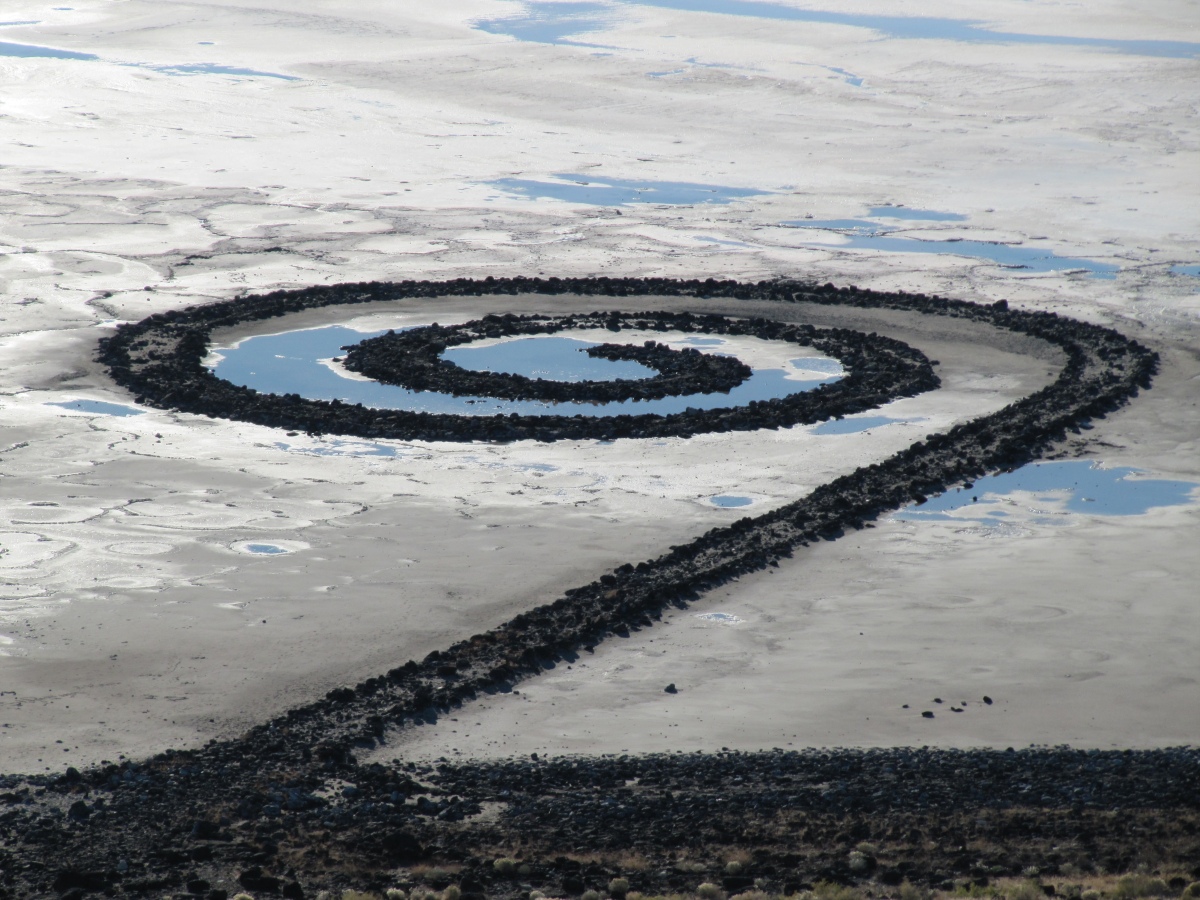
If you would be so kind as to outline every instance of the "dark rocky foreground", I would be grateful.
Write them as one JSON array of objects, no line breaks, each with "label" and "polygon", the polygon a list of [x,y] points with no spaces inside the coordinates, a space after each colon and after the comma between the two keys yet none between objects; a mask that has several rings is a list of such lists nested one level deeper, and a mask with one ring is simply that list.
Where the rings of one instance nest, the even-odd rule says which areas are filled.
[{"label": "dark rocky foreground", "polygon": [[[639,891],[668,892],[723,877],[730,892],[755,885],[787,894],[819,880],[935,883],[1013,874],[1024,868],[1125,871],[1141,863],[1183,871],[1200,862],[1200,751],[1189,748],[1142,752],[893,750],[663,756],[441,765],[360,766],[355,751],[377,745],[390,725],[431,720],[485,692],[502,691],[617,634],[650,626],[665,611],[741,574],[772,565],[813,540],[834,539],[899,506],[1034,458],[1066,434],[1128,401],[1151,382],[1157,356],[1114,331],[1055,316],[921,296],[786,283],[492,279],[334,287],[279,293],[162,315],[122,329],[100,349],[115,378],[151,404],[317,431],[364,434],[348,426],[376,428],[353,406],[304,407],[298,398],[250,398],[195,370],[212,327],[320,306],[404,297],[521,293],[722,297],[888,308],[979,320],[1048,341],[1068,359],[1054,384],[997,412],[917,443],[894,456],[833,481],[788,506],[711,531],[652,560],[629,563],[501,626],[282,715],[233,740],[51,779],[11,776],[0,779],[0,896],[220,896],[244,888],[259,896],[301,897],[333,884],[375,889],[396,882],[396,866],[433,865],[421,877],[433,886],[454,881],[468,895],[515,895],[537,886],[574,896],[621,871]],[[929,363],[898,342],[876,342],[889,365],[854,355],[870,341],[844,336],[852,378],[881,378],[866,394],[928,388]],[[396,419],[405,437],[463,438],[454,423]],[[542,440],[576,436],[572,421],[516,424],[546,430]],[[738,847],[749,851],[745,871],[725,873],[721,854]],[[758,403],[759,428],[786,425],[788,413]],[[688,421],[684,433],[722,427],[720,418]],[[492,860],[515,854],[524,865],[502,872]],[[837,402],[859,404],[864,394],[846,392]]]}]

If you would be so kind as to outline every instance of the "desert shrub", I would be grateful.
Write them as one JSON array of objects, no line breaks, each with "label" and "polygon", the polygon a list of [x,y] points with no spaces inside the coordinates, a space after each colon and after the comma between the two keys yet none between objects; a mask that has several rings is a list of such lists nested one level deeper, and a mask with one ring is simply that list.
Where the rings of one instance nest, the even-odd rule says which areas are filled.
[{"label": "desert shrub", "polygon": [[1030,880],[1019,883],[1007,889],[1005,893],[1007,900],[1045,900],[1045,893],[1037,882]]},{"label": "desert shrub", "polygon": [[494,859],[493,868],[496,873],[501,875],[508,876],[515,874],[519,865],[515,859],[506,857]]},{"label": "desert shrub", "polygon": [[1113,894],[1115,900],[1136,900],[1147,897],[1163,897],[1172,893],[1167,884],[1162,879],[1142,874],[1128,874],[1119,879]]},{"label": "desert shrub", "polygon": [[854,848],[859,852],[867,856],[876,857],[879,853],[879,849],[875,844],[868,842],[861,842]]},{"label": "desert shrub", "polygon": [[613,878],[609,883],[608,888],[609,894],[615,898],[624,898],[630,889],[630,885],[628,879],[621,877]]},{"label": "desert shrub", "polygon": [[1200,900],[1200,881],[1196,881],[1186,886],[1183,890],[1181,896],[1185,900]]},{"label": "desert shrub", "polygon": [[701,900],[724,900],[724,892],[718,885],[707,882],[698,886],[696,893]]},{"label": "desert shrub", "polygon": [[850,852],[848,859],[848,863],[850,870],[856,874],[861,874],[866,872],[871,868],[872,862],[871,858],[867,855],[857,850]]},{"label": "desert shrub", "polygon": [[231,900],[254,900],[252,895],[242,892],[235,895]]},{"label": "desert shrub", "polygon": [[372,893],[360,891],[352,889],[348,889],[341,891],[340,900],[380,900],[379,895]]},{"label": "desert shrub", "polygon": [[774,900],[773,896],[761,890],[756,889],[735,895],[731,900]]},{"label": "desert shrub", "polygon": [[1066,884],[1060,885],[1056,888],[1056,894],[1066,900],[1081,900],[1083,889],[1082,885],[1078,884]]},{"label": "desert shrub", "polygon": [[905,879],[900,886],[899,891],[899,896],[900,900],[931,900],[932,893],[927,887],[915,885]]},{"label": "desert shrub", "polygon": [[744,867],[741,861],[735,860],[730,860],[724,867],[725,874],[735,876],[741,874]]},{"label": "desert shrub", "polygon": [[390,888],[385,891],[385,900],[408,900],[406,892],[399,888]]},{"label": "desert shrub", "polygon": [[1103,895],[1099,890],[1093,889],[1082,891],[1081,900],[1102,900]]},{"label": "desert shrub", "polygon": [[864,900],[862,893],[854,888],[826,881],[821,881],[814,886],[813,893],[816,900]]},{"label": "desert shrub", "polygon": [[679,860],[674,865],[675,870],[682,873],[697,874],[707,871],[707,865],[701,862],[693,860]]},{"label": "desert shrub", "polygon": [[461,900],[462,891],[457,885],[450,885],[445,888],[441,896],[441,900]]},{"label": "desert shrub", "polygon": [[580,900],[601,900],[599,892],[594,890],[588,889],[582,894]]},{"label": "desert shrub", "polygon": [[640,892],[636,891],[631,891],[626,894],[626,900],[646,900],[646,895]]}]

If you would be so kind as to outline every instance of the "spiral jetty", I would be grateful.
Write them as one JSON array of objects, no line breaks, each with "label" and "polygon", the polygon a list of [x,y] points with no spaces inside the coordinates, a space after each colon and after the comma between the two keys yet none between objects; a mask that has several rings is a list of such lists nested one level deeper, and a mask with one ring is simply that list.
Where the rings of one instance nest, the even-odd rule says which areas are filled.
[{"label": "spiral jetty", "polygon": [[[1058,316],[916,294],[884,293],[791,281],[748,283],[708,280],[487,278],[436,282],[362,283],[277,292],[150,316],[101,342],[99,358],[141,404],[311,431],[428,440],[611,438],[779,427],[841,414],[937,386],[930,361],[898,341],[829,328],[804,332],[848,364],[849,376],[796,406],[783,401],[669,417],[437,417],[260,394],[219,380],[201,365],[211,329],[325,306],[407,298],[524,294],[719,298],[901,310],[979,321],[1060,347],[1067,361],[1053,384],[996,412],[918,442],[893,456],[827,483],[794,503],[711,531],[654,559],[628,563],[502,625],[296,708],[231,740],[56,776],[0,776],[0,897],[202,897],[219,900],[245,889],[257,896],[314,897],[320,889],[457,885],[464,899],[526,896],[532,888],[567,897],[592,889],[667,894],[715,881],[725,890],[794,894],[820,881],[895,886],[906,880],[946,889],[1039,867],[1042,874],[1128,871],[1141,861],[1185,872],[1200,859],[1200,752],[1192,747],[1133,752],[1035,748],[1006,752],[915,749],[730,752],[438,764],[361,765],[354,754],[380,744],[389,729],[436,718],[484,694],[505,690],[616,635],[651,626],[665,612],[745,573],[771,566],[813,541],[835,538],[899,507],[1034,459],[1071,431],[1120,407],[1150,385],[1158,355],[1111,329]],[[692,314],[662,326],[725,329],[733,320]],[[481,319],[483,330],[543,326],[534,319],[504,316]],[[746,334],[808,328],[750,318]],[[652,321],[655,314],[600,313],[596,321]],[[739,848],[746,863],[726,868],[721,856]]]}]

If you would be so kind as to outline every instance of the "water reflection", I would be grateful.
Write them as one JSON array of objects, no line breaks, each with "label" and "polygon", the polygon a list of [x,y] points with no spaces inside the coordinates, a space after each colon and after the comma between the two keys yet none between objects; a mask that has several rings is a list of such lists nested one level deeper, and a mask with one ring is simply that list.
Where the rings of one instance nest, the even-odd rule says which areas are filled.
[{"label": "water reflection", "polygon": [[512,178],[502,178],[486,183],[503,191],[533,199],[551,199],[586,205],[611,206],[649,203],[669,205],[726,204],[736,199],[766,194],[770,191],[697,183],[662,181],[645,181],[611,178],[598,175],[554,174],[555,181]]},{"label": "water reflection", "polygon": [[953,490],[901,511],[894,517],[911,521],[987,521],[1007,518],[1014,514],[1032,515],[1038,523],[1052,522],[1066,513],[1112,516],[1140,515],[1156,507],[1176,506],[1191,502],[1200,484],[1184,481],[1142,478],[1139,470],[1127,467],[1106,469],[1087,461],[1062,461],[1029,464],[1012,472],[978,479],[972,488]]},{"label": "water reflection", "polygon": [[[814,388],[842,373],[836,361],[821,356],[787,361],[788,368],[756,368],[751,377],[728,393],[695,394],[644,401],[634,400],[600,404],[511,401],[482,397],[461,397],[429,392],[418,392],[369,380],[341,368],[331,360],[343,356],[343,347],[373,335],[336,325],[247,338],[232,348],[217,348],[209,361],[218,376],[265,393],[296,393],[306,398],[341,401],[376,408],[390,408],[465,415],[544,414],[598,416],[622,414],[671,414],[693,409],[727,408],[784,396]],[[509,341],[522,348],[524,372],[541,371],[556,380],[560,371],[540,355],[539,345],[554,346],[554,340],[571,341],[578,349],[595,345],[591,342],[562,338],[534,338]],[[496,354],[494,347],[455,347],[453,361],[462,366],[475,353],[485,366]],[[623,361],[595,360],[580,353],[591,372],[593,363],[614,366]],[[570,356],[569,368],[579,365],[575,357]],[[794,378],[797,370],[812,378]],[[505,364],[510,369],[516,366],[511,357]],[[517,353],[517,349],[500,352]]]}]

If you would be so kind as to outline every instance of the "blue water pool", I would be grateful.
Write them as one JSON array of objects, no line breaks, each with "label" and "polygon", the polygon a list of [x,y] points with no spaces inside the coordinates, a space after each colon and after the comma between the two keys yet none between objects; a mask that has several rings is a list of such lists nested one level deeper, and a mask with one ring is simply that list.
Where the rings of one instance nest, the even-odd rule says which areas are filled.
[{"label": "blue water pool", "polygon": [[166,74],[183,76],[194,75],[226,75],[244,77],[261,77],[278,79],[288,81],[296,81],[303,80],[298,77],[243,67],[222,65],[211,63],[196,63],[171,65],[167,64],[131,64],[141,68],[145,68]]},{"label": "blue water pool", "polygon": [[827,421],[813,428],[813,433],[819,435],[840,435],[860,433],[906,420],[892,418],[884,416],[860,416]]},{"label": "blue water pool", "polygon": [[574,41],[570,37],[607,29],[617,19],[614,8],[610,3],[587,2],[559,3],[531,1],[523,4],[523,15],[483,20],[474,23],[474,27],[488,33],[509,36],[523,41],[552,44],[584,46],[595,46]]},{"label": "blue water pool", "polygon": [[581,351],[592,345],[575,339],[556,337],[528,337],[498,343],[490,347],[451,347],[444,352],[443,358],[463,368],[472,370],[515,374],[527,377],[569,382],[591,381],[608,381],[620,379],[639,380],[655,376],[658,371],[633,361],[594,358]]},{"label": "blue water pool", "polygon": [[1028,464],[1012,472],[978,479],[972,488],[953,490],[897,513],[895,518],[912,521],[954,521],[1005,517],[1007,512],[993,508],[997,502],[1004,502],[1017,493],[1030,495],[1035,502],[1066,512],[1111,516],[1141,515],[1156,507],[1176,506],[1191,502],[1200,484],[1186,481],[1141,478],[1139,470],[1126,467],[1104,469],[1089,461],[1060,461]]},{"label": "blue water pool", "polygon": [[273,555],[290,552],[283,548],[272,544],[258,543],[244,544],[244,549],[252,554],[265,555]]},{"label": "blue water pool", "polygon": [[732,495],[718,495],[709,498],[709,502],[713,505],[722,508],[738,508],[748,506],[752,504],[752,499],[748,497]]},{"label": "blue water pool", "polygon": [[102,401],[81,399],[70,401],[49,403],[48,405],[79,412],[103,415],[122,416],[134,416],[143,414],[144,410],[120,404]]},{"label": "blue water pool", "polygon": [[[1043,273],[1058,271],[1083,269],[1095,278],[1112,279],[1121,266],[1089,259],[1057,256],[1053,251],[1032,247],[994,242],[965,240],[928,240],[859,233],[846,235],[846,240],[836,245],[812,244],[807,245],[827,249],[854,249],[892,252],[945,254],[989,260],[1005,267]],[[801,220],[798,224],[813,227],[809,220]]]},{"label": "blue water pool", "polygon": [[974,43],[1079,46],[1135,55],[1186,59],[1200,57],[1200,43],[1179,41],[1080,37],[1065,35],[1045,35],[992,30],[984,20],[913,16],[889,16],[860,13],[804,9],[756,0],[613,0],[627,6],[646,6],[686,12],[713,13],[785,21],[843,25],[871,29],[889,38],[906,39],[932,39]]},{"label": "blue water pool", "polygon": [[1200,265],[1177,265],[1172,267],[1171,272],[1177,274],[1196,277],[1200,277]]},{"label": "blue water pool", "polygon": [[[0,57],[37,58],[50,58],[72,60],[95,60],[99,58],[97,55],[93,54],[35,45],[7,42],[0,42]],[[25,24],[23,23],[4,23],[8,24]]]},{"label": "blue water pool", "polygon": [[[825,357],[804,357],[790,362],[804,371],[815,371],[821,378],[799,380],[787,378],[785,369],[757,368],[750,378],[728,393],[697,394],[646,401],[633,400],[601,404],[516,401],[420,392],[367,380],[341,370],[329,360],[344,355],[343,346],[356,343],[372,335],[340,326],[329,326],[248,338],[232,348],[218,348],[215,374],[230,381],[266,393],[297,393],[306,398],[342,401],[377,408],[389,408],[469,415],[523,414],[540,415],[549,413],[562,415],[671,414],[689,409],[725,408],[783,396],[813,388],[841,375],[841,366]],[[597,371],[622,372],[630,362],[594,359],[576,351],[599,343],[559,337],[522,338],[489,347],[460,346],[447,350],[447,359],[468,368],[495,366],[503,358],[502,370],[554,380],[594,378]],[[550,348],[543,356],[541,346]]]},{"label": "blue water pool", "polygon": [[497,179],[486,183],[507,193],[534,199],[553,199],[579,204],[611,206],[647,203],[670,205],[727,204],[733,200],[770,193],[764,190],[685,182],[645,181],[611,178],[599,175],[555,174],[553,181],[512,178]]}]

